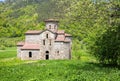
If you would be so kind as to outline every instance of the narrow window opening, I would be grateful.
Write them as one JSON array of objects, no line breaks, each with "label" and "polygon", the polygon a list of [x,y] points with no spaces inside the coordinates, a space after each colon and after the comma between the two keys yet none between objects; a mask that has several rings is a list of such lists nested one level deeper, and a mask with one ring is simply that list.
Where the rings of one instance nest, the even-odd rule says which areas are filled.
[{"label": "narrow window opening", "polygon": [[51,29],[51,25],[49,25],[49,29]]},{"label": "narrow window opening", "polygon": [[56,54],[59,55],[59,51],[56,51]]},{"label": "narrow window opening", "polygon": [[59,54],[59,51],[57,51],[57,54]]},{"label": "narrow window opening", "polygon": [[45,40],[43,40],[43,45],[45,45]]},{"label": "narrow window opening", "polygon": [[48,38],[48,34],[46,34],[46,38]]},{"label": "narrow window opening", "polygon": [[49,45],[51,45],[51,38],[49,41]]},{"label": "narrow window opening", "polygon": [[29,52],[29,56],[31,59],[32,55],[32,52]]},{"label": "narrow window opening", "polygon": [[56,29],[56,25],[54,25],[54,29]]}]

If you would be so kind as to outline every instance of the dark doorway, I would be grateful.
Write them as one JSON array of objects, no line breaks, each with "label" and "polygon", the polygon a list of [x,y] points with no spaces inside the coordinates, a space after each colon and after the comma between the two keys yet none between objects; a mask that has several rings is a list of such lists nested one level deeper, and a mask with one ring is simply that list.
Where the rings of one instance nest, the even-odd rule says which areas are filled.
[{"label": "dark doorway", "polygon": [[46,60],[49,60],[49,55],[46,55]]},{"label": "dark doorway", "polygon": [[49,60],[49,51],[46,51],[46,58],[45,56],[46,60]]}]

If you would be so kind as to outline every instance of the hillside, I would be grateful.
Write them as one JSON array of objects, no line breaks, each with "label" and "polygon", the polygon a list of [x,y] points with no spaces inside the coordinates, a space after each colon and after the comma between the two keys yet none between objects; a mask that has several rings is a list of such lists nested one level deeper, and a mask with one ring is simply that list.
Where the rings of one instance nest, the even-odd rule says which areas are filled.
[{"label": "hillside", "polygon": [[[5,0],[4,2],[0,2],[0,49],[5,49],[5,47],[11,47],[15,46],[17,41],[24,39],[24,33],[28,30],[39,30],[44,28],[44,20],[50,18],[60,19],[60,29],[64,29],[67,33],[70,33],[73,37],[73,54],[76,56],[74,57],[79,59],[81,54],[84,54],[89,53],[97,57],[98,59],[101,63],[109,64],[120,64],[120,55],[119,53],[120,43],[119,39],[120,35],[119,31],[120,27],[120,17],[119,19],[120,13],[119,15],[120,9],[120,2],[117,0],[110,0],[112,1],[104,0],[100,0],[102,1],[96,0],[58,0],[9,0]],[[110,60],[114,58],[116,58],[116,60]],[[111,52],[108,51],[111,50]],[[106,58],[103,57],[106,56]]]},{"label": "hillside", "polygon": [[[120,81],[120,1],[118,0],[4,0],[4,2],[0,2],[0,81]],[[59,29],[64,29],[66,33],[70,33],[72,36],[72,59],[70,60],[50,60],[24,61],[17,58],[16,53],[17,49],[16,48],[16,42],[23,40],[24,40],[24,33],[28,30],[39,30],[44,29],[44,24],[45,26],[44,20],[50,18],[59,19],[60,23],[59,24]]]}]

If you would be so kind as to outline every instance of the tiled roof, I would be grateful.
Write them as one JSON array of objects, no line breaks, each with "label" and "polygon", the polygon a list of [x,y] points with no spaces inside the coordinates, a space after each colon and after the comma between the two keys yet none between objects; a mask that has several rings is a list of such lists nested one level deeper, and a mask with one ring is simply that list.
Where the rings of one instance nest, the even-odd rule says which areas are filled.
[{"label": "tiled roof", "polygon": [[64,34],[66,32],[63,30],[58,30],[57,33],[60,34]]},{"label": "tiled roof", "polygon": [[36,30],[28,30],[25,34],[29,35],[30,33],[30,35],[33,34],[39,34],[43,31],[39,30],[40,31]]},{"label": "tiled roof", "polygon": [[65,40],[65,37],[70,36],[72,35],[65,33],[65,31],[63,30],[58,30],[57,33],[58,34],[55,41],[58,42],[60,41],[65,42],[70,42],[70,40]]},{"label": "tiled roof", "polygon": [[36,30],[29,30],[24,34],[29,35],[34,35],[39,34],[47,30],[53,33],[56,33],[56,31],[52,31],[48,29],[44,29],[46,30],[38,30],[40,31]]},{"label": "tiled roof", "polygon": [[38,44],[29,44],[27,43],[20,49],[25,50],[39,50],[40,49],[40,45]]},{"label": "tiled roof", "polygon": [[65,36],[63,35],[57,35],[57,37],[55,41],[64,41],[65,40]]},{"label": "tiled roof", "polygon": [[65,42],[71,42],[71,41],[67,39],[65,40],[63,41]]},{"label": "tiled roof", "polygon": [[60,22],[56,19],[48,19],[46,20],[44,21],[46,22]]},{"label": "tiled roof", "polygon": [[17,46],[22,46],[26,43],[22,41],[20,42],[19,43],[18,41]]},{"label": "tiled roof", "polygon": [[72,35],[65,33],[65,36],[72,36]]}]

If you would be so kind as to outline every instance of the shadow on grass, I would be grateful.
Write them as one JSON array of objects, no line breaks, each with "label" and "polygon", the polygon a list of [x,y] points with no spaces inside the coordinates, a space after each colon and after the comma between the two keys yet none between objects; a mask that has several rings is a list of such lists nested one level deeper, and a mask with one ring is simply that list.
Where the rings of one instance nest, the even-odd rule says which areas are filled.
[{"label": "shadow on grass", "polygon": [[103,68],[101,67],[106,68],[116,68],[120,69],[120,66],[116,64],[108,64],[96,63],[92,62],[88,62],[86,63],[97,67]]},{"label": "shadow on grass", "polygon": [[73,67],[71,68],[78,70],[91,71],[95,71],[93,72],[97,71],[101,71],[104,72],[104,71],[108,72],[112,69],[118,69],[119,71],[120,67],[120,66],[107,64],[96,63],[92,62],[84,62],[81,64],[69,64],[69,67]]}]

